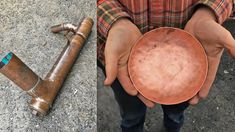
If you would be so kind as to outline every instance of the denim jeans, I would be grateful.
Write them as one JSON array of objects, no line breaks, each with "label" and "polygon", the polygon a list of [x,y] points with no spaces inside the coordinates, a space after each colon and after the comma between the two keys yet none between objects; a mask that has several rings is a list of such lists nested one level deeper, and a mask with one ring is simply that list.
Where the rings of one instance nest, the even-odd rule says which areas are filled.
[{"label": "denim jeans", "polygon": [[[116,79],[111,86],[114,93],[115,98],[118,104],[119,104],[120,112],[122,119],[121,124],[122,132],[143,132],[143,128],[145,119],[146,112],[146,108],[145,104],[140,101],[138,97],[127,94],[117,79]],[[163,122],[167,132],[179,132],[181,127],[182,127],[184,120],[184,110],[189,106],[188,102],[184,102],[179,104],[173,105],[161,105],[163,110],[164,116]],[[98,66],[105,72],[104,68],[98,61]]]}]

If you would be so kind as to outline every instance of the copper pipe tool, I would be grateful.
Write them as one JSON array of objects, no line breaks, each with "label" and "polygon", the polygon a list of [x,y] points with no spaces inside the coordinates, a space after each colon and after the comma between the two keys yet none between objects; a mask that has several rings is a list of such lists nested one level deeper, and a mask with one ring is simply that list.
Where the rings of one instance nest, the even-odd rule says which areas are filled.
[{"label": "copper pipe tool", "polygon": [[0,72],[12,81],[24,91],[25,91],[33,98],[29,103],[30,108],[33,110],[33,114],[40,116],[46,115],[53,103],[58,92],[63,84],[79,53],[90,33],[92,29],[93,24],[93,20],[90,18],[85,18],[81,23],[79,27],[72,24],[62,24],[51,27],[51,31],[54,33],[58,33],[62,31],[66,32],[65,36],[69,40],[67,44],[64,48],[57,60],[49,72],[43,80],[35,73],[23,62],[13,53],[11,52],[6,53],[2,58],[0,64]]}]

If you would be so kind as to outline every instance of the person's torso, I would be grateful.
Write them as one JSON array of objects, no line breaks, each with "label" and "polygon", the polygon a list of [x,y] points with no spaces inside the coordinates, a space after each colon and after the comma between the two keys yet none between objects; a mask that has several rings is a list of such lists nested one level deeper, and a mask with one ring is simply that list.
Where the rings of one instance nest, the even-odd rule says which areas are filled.
[{"label": "person's torso", "polygon": [[199,1],[197,0],[119,0],[119,1],[127,12],[131,15],[133,21],[143,33],[144,33],[155,28],[160,27],[166,26],[171,27],[183,28],[188,20],[191,18],[195,4]]}]

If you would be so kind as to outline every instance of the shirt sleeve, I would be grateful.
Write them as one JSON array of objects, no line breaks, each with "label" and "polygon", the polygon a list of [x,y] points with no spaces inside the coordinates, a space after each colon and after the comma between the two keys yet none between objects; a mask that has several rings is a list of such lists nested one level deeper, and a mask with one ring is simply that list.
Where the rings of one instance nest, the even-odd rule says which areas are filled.
[{"label": "shirt sleeve", "polygon": [[214,12],[217,19],[217,22],[220,24],[222,24],[226,19],[230,17],[233,13],[232,14],[234,7],[234,2],[235,0],[199,0],[198,5],[203,5],[208,7]]},{"label": "shirt sleeve", "polygon": [[97,4],[97,22],[98,34],[102,36],[99,37],[103,38],[107,38],[108,33],[111,27],[114,22],[121,18],[127,18],[131,19],[130,15],[126,12],[122,5],[116,0],[99,0]]}]

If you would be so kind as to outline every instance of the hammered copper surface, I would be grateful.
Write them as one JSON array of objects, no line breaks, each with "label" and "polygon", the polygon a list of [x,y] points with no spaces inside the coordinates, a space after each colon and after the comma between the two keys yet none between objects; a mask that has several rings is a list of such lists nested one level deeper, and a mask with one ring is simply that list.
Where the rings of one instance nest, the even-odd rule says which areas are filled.
[{"label": "hammered copper surface", "polygon": [[180,29],[172,28],[164,27],[166,28],[159,28],[151,31],[143,35],[136,43],[131,52],[128,64],[128,68],[131,79],[135,87],[142,95],[148,99],[157,103],[164,104],[177,104],[188,100],[192,97],[199,91],[205,80],[207,73],[208,66],[207,57],[204,50],[199,41],[198,41],[191,35],[185,31]]}]

